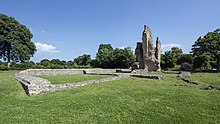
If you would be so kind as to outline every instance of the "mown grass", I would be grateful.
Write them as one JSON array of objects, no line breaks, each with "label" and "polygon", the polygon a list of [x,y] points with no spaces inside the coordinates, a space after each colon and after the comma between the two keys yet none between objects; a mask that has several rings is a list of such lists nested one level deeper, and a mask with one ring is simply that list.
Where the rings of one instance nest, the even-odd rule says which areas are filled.
[{"label": "mown grass", "polygon": [[66,75],[50,76],[42,76],[40,77],[48,80],[53,84],[59,84],[72,83],[83,82],[81,81],[96,80],[105,78],[114,77],[111,75],[92,75],[78,74],[75,74],[71,75]]},{"label": "mown grass", "polygon": [[197,72],[199,73],[193,73],[192,77],[188,78],[192,81],[196,81],[199,82],[203,84],[209,85],[220,86],[220,73],[201,73]]},{"label": "mown grass", "polygon": [[12,76],[13,72],[0,72],[0,123],[7,123],[66,123],[124,123],[184,123],[182,124],[189,123],[201,124],[212,123],[220,123],[220,91],[216,90],[202,90],[198,88],[189,86],[183,86],[184,82],[176,78],[176,75],[164,75],[166,76],[164,80],[157,80],[138,78],[128,78],[116,81],[112,81],[107,83],[94,84],[83,87],[50,93],[30,97],[26,96],[20,85]]}]

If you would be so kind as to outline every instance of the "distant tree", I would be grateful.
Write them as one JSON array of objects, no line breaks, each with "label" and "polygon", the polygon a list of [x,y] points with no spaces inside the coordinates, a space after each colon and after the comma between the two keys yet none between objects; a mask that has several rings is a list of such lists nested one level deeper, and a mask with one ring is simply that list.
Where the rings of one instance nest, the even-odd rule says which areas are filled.
[{"label": "distant tree", "polygon": [[180,55],[177,59],[177,64],[180,65],[185,62],[190,63],[188,64],[192,64],[193,59],[193,55],[191,54],[184,54]]},{"label": "distant tree", "polygon": [[113,58],[112,59],[113,46],[112,48],[111,44],[100,44],[98,51],[96,55],[96,59],[98,63],[100,66],[100,67],[107,68],[111,67],[112,60]]},{"label": "distant tree", "polygon": [[67,63],[66,62],[67,68],[71,68],[72,64],[73,66],[73,61],[69,61]]},{"label": "distant tree", "polygon": [[177,47],[172,47],[171,50],[171,54],[175,62],[176,65],[177,59],[177,58],[181,56],[183,53],[182,49]]},{"label": "distant tree", "polygon": [[2,14],[0,14],[0,59],[4,59],[3,60],[8,62],[8,66],[9,66],[11,61],[14,61],[19,62],[17,61],[24,62],[30,60],[30,57],[34,57],[33,56],[36,50],[36,46],[35,45],[31,40],[33,36],[30,31],[26,26],[21,24],[16,20],[12,17]]},{"label": "distant tree", "polygon": [[194,70],[200,69],[198,70],[210,70],[211,68],[210,62],[211,56],[207,55],[201,55],[199,56],[195,56],[193,59],[193,66]]},{"label": "distant tree", "polygon": [[217,68],[217,70],[220,71],[220,29],[218,29],[213,32],[209,32],[203,37],[199,37],[192,46],[192,52],[194,56],[207,55],[213,56],[214,59],[215,57]]},{"label": "distant tree", "polygon": [[44,59],[40,61],[40,65],[42,65],[46,67],[50,64],[50,60],[46,59]]},{"label": "distant tree", "polygon": [[113,63],[114,67],[119,68],[128,68],[134,63],[136,59],[135,60],[135,56],[132,50],[131,51],[131,47],[127,47],[123,49],[121,49],[117,48],[113,50],[112,57],[113,55]]},{"label": "distant tree", "polygon": [[82,56],[78,56],[78,57],[74,59],[74,61],[77,65],[81,65],[85,66],[90,65],[92,60],[90,55],[84,54]]},{"label": "distant tree", "polygon": [[163,55],[162,53],[161,61],[162,59],[161,63],[161,67],[164,69],[167,68],[171,68],[175,66],[175,61],[174,57],[171,53],[171,51],[166,51]]},{"label": "distant tree", "polygon": [[96,59],[92,59],[91,63],[91,67],[92,67],[96,68],[100,66],[99,65]]},{"label": "distant tree", "polygon": [[179,58],[183,53],[182,49],[177,47],[172,47],[171,50],[167,51],[166,51],[164,55],[162,55],[162,60],[161,62],[162,68],[170,68],[175,67],[175,66],[177,63],[177,58]]},{"label": "distant tree", "polygon": [[61,60],[57,59],[53,59],[49,62],[52,64],[57,65],[63,65],[63,62]]}]

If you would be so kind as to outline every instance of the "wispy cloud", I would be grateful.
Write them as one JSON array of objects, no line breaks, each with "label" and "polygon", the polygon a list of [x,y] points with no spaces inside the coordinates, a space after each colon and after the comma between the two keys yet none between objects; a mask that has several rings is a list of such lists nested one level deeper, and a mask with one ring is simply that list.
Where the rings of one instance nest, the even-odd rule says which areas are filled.
[{"label": "wispy cloud", "polygon": [[170,44],[162,44],[161,47],[163,49],[175,47],[181,47],[183,45],[179,44],[172,43]]},{"label": "wispy cloud", "polygon": [[57,53],[61,51],[57,50],[55,46],[48,44],[47,44],[36,42],[35,44],[38,52],[42,52],[53,53]]},{"label": "wispy cloud", "polygon": [[42,30],[41,33],[45,33],[45,30]]}]

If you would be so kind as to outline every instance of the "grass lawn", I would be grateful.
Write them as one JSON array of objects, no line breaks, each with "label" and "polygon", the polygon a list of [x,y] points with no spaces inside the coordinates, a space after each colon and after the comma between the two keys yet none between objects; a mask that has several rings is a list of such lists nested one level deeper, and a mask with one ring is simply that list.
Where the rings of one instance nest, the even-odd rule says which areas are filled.
[{"label": "grass lawn", "polygon": [[106,78],[113,77],[112,75],[92,75],[78,74],[75,74],[71,75],[67,75],[51,76],[42,76],[40,77],[48,80],[53,84],[60,84],[71,83],[75,83],[84,81],[93,80]]},{"label": "grass lawn", "polygon": [[[139,123],[181,123],[185,124],[192,123],[199,124],[216,123],[220,123],[220,91],[216,90],[202,90],[196,87],[190,86],[183,86],[184,82],[176,78],[176,74],[166,75],[165,80],[158,80],[138,78],[132,77],[106,83],[95,84],[73,89],[66,90],[29,97],[24,92],[20,85],[11,75],[17,72],[8,71],[6,72],[0,72],[0,124],[9,123],[46,123],[44,124],[53,123],[104,123],[102,124],[109,123]],[[217,76],[218,74],[212,74]]]},{"label": "grass lawn", "polygon": [[193,73],[193,76],[189,78],[191,81],[197,81],[203,84],[213,85],[216,86],[220,86],[220,73]]}]

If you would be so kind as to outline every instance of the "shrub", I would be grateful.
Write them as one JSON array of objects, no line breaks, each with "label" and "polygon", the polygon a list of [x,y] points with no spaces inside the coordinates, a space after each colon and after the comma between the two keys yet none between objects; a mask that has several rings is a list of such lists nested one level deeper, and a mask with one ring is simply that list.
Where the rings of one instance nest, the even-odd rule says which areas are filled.
[{"label": "shrub", "polygon": [[9,68],[3,64],[0,64],[0,70],[4,70],[3,71],[9,70]]}]

